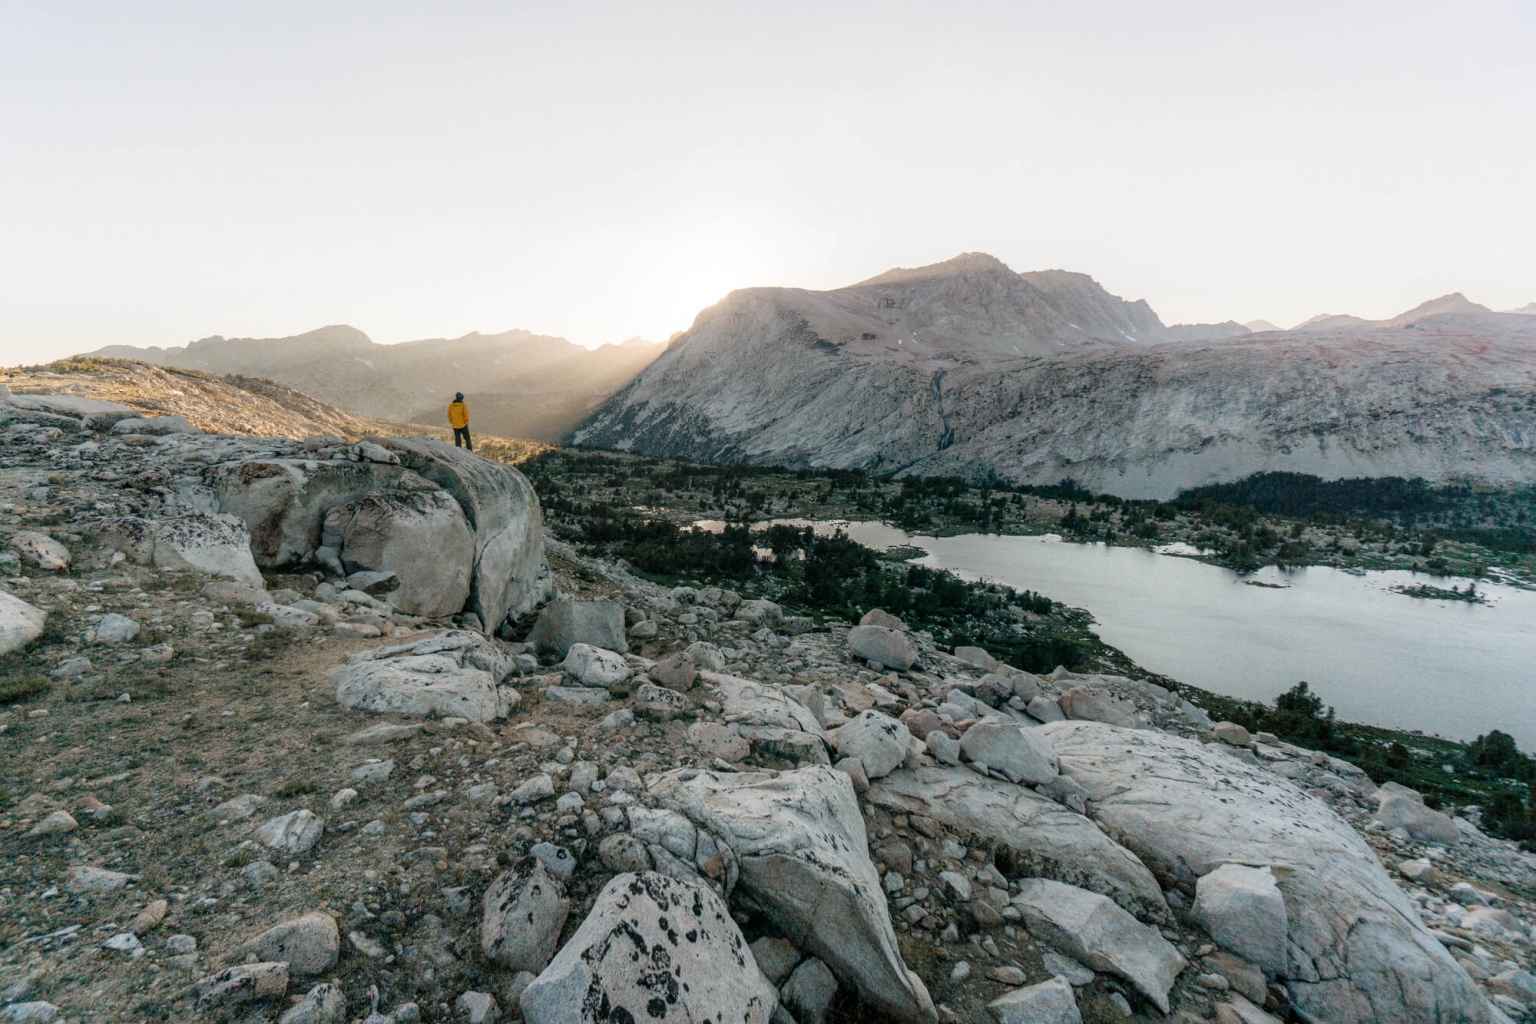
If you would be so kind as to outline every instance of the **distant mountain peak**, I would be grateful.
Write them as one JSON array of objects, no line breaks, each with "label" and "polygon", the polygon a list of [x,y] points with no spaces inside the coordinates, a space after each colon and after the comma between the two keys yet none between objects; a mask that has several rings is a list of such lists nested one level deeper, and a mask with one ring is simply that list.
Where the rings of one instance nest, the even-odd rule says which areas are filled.
[{"label": "distant mountain peak", "polygon": [[1257,319],[1243,324],[1250,332],[1257,333],[1280,332],[1284,329],[1272,322],[1262,319]]},{"label": "distant mountain peak", "polygon": [[1536,315],[1536,302],[1532,302],[1520,307],[1514,308],[1504,311],[1508,313],[1524,315]]},{"label": "distant mountain peak", "polygon": [[1453,313],[1466,313],[1491,312],[1487,307],[1472,302],[1459,292],[1453,292],[1435,299],[1427,301],[1391,319],[1387,323],[1399,323],[1429,316]]},{"label": "distant mountain peak", "polygon": [[948,260],[933,264],[912,268],[894,268],[864,281],[859,282],[851,287],[878,285],[907,284],[928,280],[959,276],[967,274],[1002,273],[1013,274],[1012,270],[1001,260],[988,254],[978,252],[962,253]]}]

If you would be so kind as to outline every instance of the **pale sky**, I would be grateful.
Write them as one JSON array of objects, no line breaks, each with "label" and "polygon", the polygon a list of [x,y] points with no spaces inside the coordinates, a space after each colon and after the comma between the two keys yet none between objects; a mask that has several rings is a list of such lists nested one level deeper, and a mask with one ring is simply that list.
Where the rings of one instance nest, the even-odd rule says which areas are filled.
[{"label": "pale sky", "polygon": [[1536,3],[1169,2],[583,3],[0,2],[0,363],[33,362],[113,343],[174,345],[211,334],[266,337],[348,322],[383,342],[521,327],[594,345],[638,335],[663,340],[731,289],[762,284],[826,288],[969,251],[991,252],[1019,270],[1060,267],[1089,273],[1118,295],[1147,299],[1167,322],[1269,319],[1287,326],[1319,311],[1384,317],[1451,290],[1498,309],[1536,299]]}]

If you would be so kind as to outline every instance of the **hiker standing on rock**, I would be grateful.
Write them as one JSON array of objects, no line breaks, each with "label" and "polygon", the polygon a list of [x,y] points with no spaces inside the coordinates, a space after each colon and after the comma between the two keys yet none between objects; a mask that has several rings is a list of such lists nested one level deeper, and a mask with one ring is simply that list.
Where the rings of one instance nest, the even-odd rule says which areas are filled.
[{"label": "hiker standing on rock", "polygon": [[461,446],[473,452],[473,447],[469,431],[469,412],[462,393],[456,393],[453,401],[449,406],[447,412],[448,421],[453,430],[455,447]]}]

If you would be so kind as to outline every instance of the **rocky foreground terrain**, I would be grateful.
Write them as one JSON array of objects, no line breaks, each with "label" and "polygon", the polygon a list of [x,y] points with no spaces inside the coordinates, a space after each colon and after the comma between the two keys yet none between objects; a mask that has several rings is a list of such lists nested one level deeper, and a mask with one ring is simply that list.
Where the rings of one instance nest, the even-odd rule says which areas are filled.
[{"label": "rocky foreground terrain", "polygon": [[962,1021],[1479,1022],[1525,1017],[1535,1000],[1536,859],[1479,832],[1475,809],[1433,810],[1401,786],[1378,787],[1353,765],[1218,722],[1169,689],[1125,676],[1020,673],[972,647],[947,651],[876,609],[859,624],[814,622],[716,587],[665,589],[545,538],[537,499],[518,471],[426,438],[278,438],[204,433],[188,421],[74,396],[29,396],[0,403],[1,650],[0,1021],[368,1021]]},{"label": "rocky foreground terrain", "polygon": [[970,254],[931,267],[897,271],[828,293],[774,288],[741,289],[708,310],[653,363],[575,432],[576,442],[703,461],[863,469],[882,474],[955,475],[1023,484],[1049,484],[1071,479],[1092,490],[1126,497],[1167,499],[1187,488],[1283,469],[1330,479],[1387,476],[1527,482],[1536,474],[1536,318],[1443,300],[1387,321],[1315,322],[1291,333],[1165,327],[1146,303],[1121,301],[1084,275],[1056,271],[1018,274],[988,255]]}]

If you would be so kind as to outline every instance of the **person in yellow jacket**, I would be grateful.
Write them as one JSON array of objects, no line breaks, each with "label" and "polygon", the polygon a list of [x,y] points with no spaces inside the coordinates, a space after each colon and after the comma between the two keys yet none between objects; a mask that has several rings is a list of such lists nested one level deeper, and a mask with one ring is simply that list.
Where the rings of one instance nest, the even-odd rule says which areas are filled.
[{"label": "person in yellow jacket", "polygon": [[449,406],[447,412],[448,421],[453,430],[455,447],[462,446],[473,452],[473,447],[469,430],[469,412],[462,393],[456,393],[453,401]]}]

